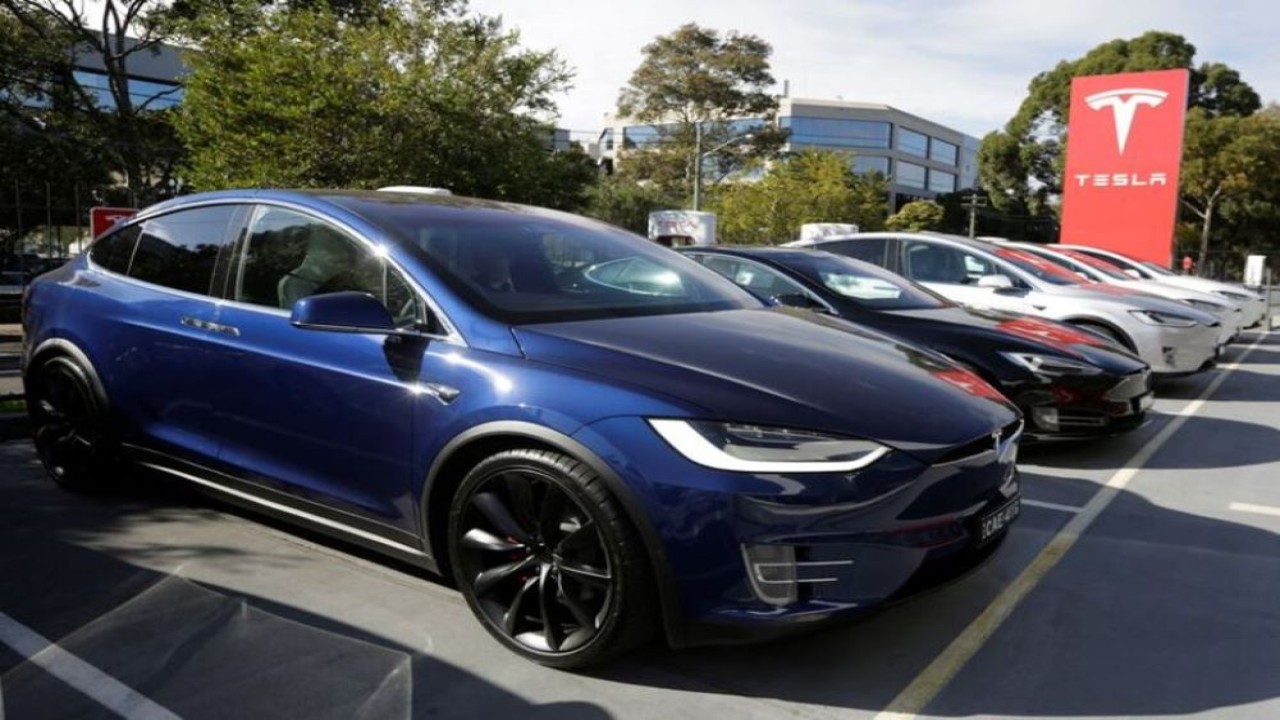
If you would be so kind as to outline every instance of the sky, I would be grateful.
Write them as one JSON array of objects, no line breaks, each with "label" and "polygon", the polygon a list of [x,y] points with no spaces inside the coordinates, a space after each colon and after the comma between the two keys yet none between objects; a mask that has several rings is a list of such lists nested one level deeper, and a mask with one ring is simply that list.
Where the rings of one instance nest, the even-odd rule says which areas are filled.
[{"label": "sky", "polygon": [[642,46],[690,21],[716,30],[758,35],[773,46],[771,66],[781,94],[783,80],[789,81],[790,97],[884,103],[978,137],[1002,126],[1014,114],[1032,77],[1065,59],[1074,59],[1106,40],[1135,37],[1151,29],[1183,34],[1197,49],[1196,62],[1227,62],[1267,101],[1280,101],[1280,3],[1273,0],[930,0],[512,0],[470,0],[472,11],[503,18],[506,27],[519,31],[524,47],[555,50],[576,72],[573,89],[556,98],[561,114],[558,126],[570,129],[574,140],[593,138],[602,127],[602,116],[614,109],[619,91],[642,60]]}]

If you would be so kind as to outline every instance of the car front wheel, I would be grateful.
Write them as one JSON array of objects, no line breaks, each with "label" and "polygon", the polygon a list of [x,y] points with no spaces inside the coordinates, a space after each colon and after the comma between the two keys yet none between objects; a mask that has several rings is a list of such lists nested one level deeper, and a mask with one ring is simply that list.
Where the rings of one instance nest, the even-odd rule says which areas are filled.
[{"label": "car front wheel", "polygon": [[473,612],[491,634],[512,651],[544,665],[569,669],[598,664],[647,641],[656,625],[657,609],[650,568],[640,538],[599,476],[586,465],[566,455],[545,450],[515,449],[494,454],[474,467],[463,480],[451,504],[449,531],[451,564],[456,581]]}]

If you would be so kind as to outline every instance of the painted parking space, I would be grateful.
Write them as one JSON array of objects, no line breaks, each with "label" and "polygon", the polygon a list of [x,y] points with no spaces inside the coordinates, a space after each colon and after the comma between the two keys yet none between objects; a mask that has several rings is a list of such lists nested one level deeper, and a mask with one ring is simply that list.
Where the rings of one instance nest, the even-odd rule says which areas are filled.
[{"label": "painted parking space", "polygon": [[[1276,660],[1243,635],[1280,619],[1264,611],[1255,593],[1280,590],[1267,584],[1264,572],[1280,554],[1274,542],[1280,518],[1231,510],[1231,502],[1280,507],[1280,490],[1267,488],[1263,477],[1280,469],[1280,450],[1247,450],[1278,426],[1268,381],[1280,386],[1280,368],[1252,360],[1280,352],[1280,339],[1266,338],[1239,367],[1178,381],[1163,389],[1153,421],[1135,433],[1103,443],[1025,449],[1021,465],[1027,506],[1001,552],[988,564],[953,585],[856,622],[770,644],[673,652],[658,646],[588,675],[547,670],[510,656],[488,637],[453,590],[411,570],[354,552],[346,545],[288,530],[181,490],[150,484],[120,499],[71,496],[49,486],[26,443],[0,443],[0,548],[0,575],[22,583],[0,583],[0,612],[181,717],[291,716],[250,688],[268,672],[286,701],[289,691],[328,692],[309,717],[745,717],[873,717],[884,710],[1027,568],[1120,469],[1224,373],[1220,387],[1149,460],[1025,600],[923,708],[927,715],[1014,716],[1155,714],[1268,704],[1267,683],[1246,674],[1247,690],[1205,692],[1193,699],[1120,701],[1118,657],[1154,668],[1144,677],[1172,685],[1187,681],[1176,664],[1155,663],[1191,641],[1213,649],[1241,645],[1249,662]],[[0,650],[0,690],[7,718],[95,715],[103,706],[12,651]],[[1235,591],[1221,606],[1245,623],[1211,621],[1210,587]],[[271,654],[280,647],[306,647],[341,684],[300,658]],[[1206,631],[1181,635],[1165,622],[1200,621]],[[163,663],[141,664],[137,655],[182,661],[186,675]],[[1149,652],[1126,651],[1130,636],[1150,645]],[[1212,645],[1208,633],[1222,633],[1230,640]],[[131,637],[147,639],[130,654]],[[1070,699],[1097,694],[1093,703]]]}]

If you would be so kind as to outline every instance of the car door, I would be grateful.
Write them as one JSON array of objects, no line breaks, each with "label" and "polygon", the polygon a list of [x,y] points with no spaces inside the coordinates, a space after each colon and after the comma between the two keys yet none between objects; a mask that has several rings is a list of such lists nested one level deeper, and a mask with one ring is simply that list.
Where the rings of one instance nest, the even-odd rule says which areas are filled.
[{"label": "car door", "polygon": [[418,392],[418,379],[431,338],[300,329],[290,324],[292,305],[301,298],[330,292],[359,291],[377,296],[405,329],[417,327],[425,311],[415,290],[378,248],[322,218],[296,209],[263,205],[255,210],[239,246],[238,264],[226,288],[227,301],[218,321],[236,332],[227,338],[215,378],[221,390],[217,404],[223,442],[220,458],[252,484],[253,492],[273,497],[314,518],[326,518],[416,547],[417,512],[409,494],[418,408],[433,400]]},{"label": "car door", "polygon": [[[910,238],[901,240],[901,274],[956,302],[973,307],[1028,312],[1037,312],[1026,299],[1030,289],[1016,276],[1005,271],[1003,267],[981,254],[948,244]],[[977,283],[981,277],[1003,274],[1014,285],[1010,288],[983,287]]]},{"label": "car door", "polygon": [[127,424],[122,434],[154,449],[189,460],[208,461],[217,456],[219,441],[212,405],[218,389],[209,382],[212,358],[216,352],[219,307],[209,290],[230,256],[235,231],[248,208],[229,204],[190,208],[157,216],[98,241],[116,251],[112,259],[99,252],[90,258],[108,263],[103,284],[109,284],[113,302],[104,318],[114,326],[101,346],[95,349],[116,414]]}]

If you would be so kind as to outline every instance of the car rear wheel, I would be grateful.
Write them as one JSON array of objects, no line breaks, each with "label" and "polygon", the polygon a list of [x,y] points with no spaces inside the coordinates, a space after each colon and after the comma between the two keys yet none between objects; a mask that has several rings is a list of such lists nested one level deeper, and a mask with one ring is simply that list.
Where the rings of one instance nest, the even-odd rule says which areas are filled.
[{"label": "car rear wheel", "polygon": [[88,376],[82,368],[69,358],[55,357],[45,361],[27,376],[25,384],[27,403],[35,449],[44,467],[54,481],[65,488],[78,491],[104,490],[116,484],[119,467],[117,449],[106,424],[103,405],[94,392]]},{"label": "car rear wheel", "polygon": [[516,653],[545,665],[568,669],[597,664],[648,641],[656,624],[657,608],[648,561],[639,537],[600,478],[589,467],[565,455],[544,450],[514,449],[488,457],[469,472],[452,501],[449,528],[451,566],[457,583],[473,612],[492,635]]}]

